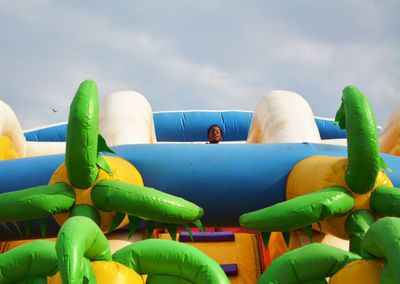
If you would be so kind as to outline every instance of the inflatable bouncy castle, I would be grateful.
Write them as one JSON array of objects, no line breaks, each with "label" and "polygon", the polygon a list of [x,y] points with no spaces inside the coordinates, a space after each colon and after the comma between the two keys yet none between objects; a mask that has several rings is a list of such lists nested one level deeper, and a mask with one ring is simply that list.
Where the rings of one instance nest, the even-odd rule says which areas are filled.
[{"label": "inflatable bouncy castle", "polygon": [[[370,103],[361,91],[351,85],[344,89],[335,119],[315,117],[307,102],[298,94],[286,91],[274,91],[261,98],[254,111],[168,111],[154,113],[145,97],[134,91],[113,92],[100,105],[95,82],[87,80],[80,85],[71,104],[68,122],[22,131],[16,115],[6,103],[0,101],[0,283],[329,283],[400,283],[400,275],[397,269],[400,259],[399,227],[400,201],[400,160],[399,155],[400,131],[400,109],[396,109],[384,128],[377,127]],[[215,124],[221,128],[223,139],[219,144],[207,144],[207,128]]]}]

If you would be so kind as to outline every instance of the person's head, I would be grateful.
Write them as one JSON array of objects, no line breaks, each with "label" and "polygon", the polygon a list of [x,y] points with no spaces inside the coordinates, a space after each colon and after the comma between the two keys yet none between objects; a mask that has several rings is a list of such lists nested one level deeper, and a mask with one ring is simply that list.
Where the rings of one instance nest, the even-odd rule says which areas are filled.
[{"label": "person's head", "polygon": [[222,130],[218,125],[214,124],[215,125],[212,125],[208,128],[207,135],[210,144],[217,144],[222,140],[223,136]]}]

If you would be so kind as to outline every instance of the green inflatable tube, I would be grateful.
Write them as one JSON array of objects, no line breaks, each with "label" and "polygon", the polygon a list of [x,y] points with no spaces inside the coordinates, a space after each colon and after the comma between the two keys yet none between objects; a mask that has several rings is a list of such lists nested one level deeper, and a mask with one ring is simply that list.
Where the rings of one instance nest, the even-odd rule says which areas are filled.
[{"label": "green inflatable tube", "polygon": [[379,138],[374,114],[371,106],[369,102],[362,92],[355,87],[348,86],[343,90],[342,105],[335,119],[339,121],[339,125],[347,130],[348,160],[348,168],[345,177],[347,185],[355,192],[360,194],[365,193],[372,189],[375,184],[376,178],[380,168]]},{"label": "green inflatable tube", "polygon": [[135,243],[121,249],[113,254],[113,260],[133,269],[140,274],[174,276],[179,277],[197,284],[222,284],[229,283],[227,276],[218,263],[213,260],[199,250],[191,246],[174,241],[158,239],[150,239]]},{"label": "green inflatable tube", "polygon": [[61,228],[58,234],[56,246],[59,269],[63,283],[74,284],[82,284],[85,277],[90,281],[94,281],[95,277],[92,269],[90,265],[90,260],[98,260],[111,261],[111,255],[108,241],[96,223],[87,217],[80,216],[76,216],[68,219]]},{"label": "green inflatable tube", "polygon": [[359,210],[351,213],[347,218],[345,224],[345,230],[350,240],[350,251],[359,255],[361,255],[361,242],[367,232],[372,224],[376,221],[375,217],[370,211],[366,210]]},{"label": "green inflatable tube", "polygon": [[370,201],[370,205],[374,212],[379,215],[384,216],[391,216],[400,217],[400,189],[398,188],[390,187],[385,185],[381,185],[376,188],[371,194]]},{"label": "green inflatable tube", "polygon": [[172,284],[192,284],[193,282],[177,277],[173,276],[161,275],[150,275],[147,277],[146,284],[167,284],[165,283]]},{"label": "green inflatable tube", "polygon": [[85,189],[91,186],[97,178],[99,170],[96,164],[97,163],[98,127],[98,111],[99,107],[97,86],[93,80],[85,80],[79,87],[71,104],[68,124],[67,129],[65,163],[68,171],[69,181],[77,188]]},{"label": "green inflatable tube", "polygon": [[37,241],[31,242],[15,248],[1,255],[0,256],[0,284],[11,284],[19,283],[25,280],[29,279],[32,284],[34,280],[39,283],[48,276],[52,276],[58,271],[57,258],[54,242],[43,240],[39,240]]},{"label": "green inflatable tube", "polygon": [[286,253],[274,260],[257,282],[259,284],[275,283],[284,284],[300,284],[315,281],[320,281],[325,278],[331,276],[347,264],[355,260],[361,259],[361,257],[356,254],[344,251],[340,249],[323,244],[317,243],[312,244],[296,249]]},{"label": "green inflatable tube", "polygon": [[192,203],[181,198],[159,191],[155,189],[126,183],[113,180],[104,180],[97,182],[92,191],[92,199],[95,206],[101,210],[106,211],[110,211],[114,210],[146,219],[158,222],[181,224],[190,223],[199,219],[203,214],[203,209]]},{"label": "green inflatable tube", "polygon": [[97,210],[93,207],[89,205],[85,204],[81,204],[76,206],[71,210],[70,217],[78,216],[82,216],[87,217],[94,221],[99,227],[101,223],[101,217]]},{"label": "green inflatable tube", "polygon": [[9,221],[31,220],[33,218],[43,218],[55,213],[67,212],[73,205],[75,201],[75,194],[70,186],[64,183],[55,183],[57,184],[34,187],[24,190],[0,194],[0,222]]},{"label": "green inflatable tube", "polygon": [[48,284],[47,277],[36,277],[32,278],[28,278],[13,284]]},{"label": "green inflatable tube", "polygon": [[393,217],[386,217],[377,221],[372,225],[362,241],[361,244],[362,249],[368,253],[378,258],[386,258],[388,265],[391,277],[394,283],[400,283],[400,241],[399,237],[400,233],[400,219]]},{"label": "green inflatable tube", "polygon": [[319,222],[330,216],[342,216],[349,212],[354,206],[354,199],[351,194],[345,187],[335,186],[305,195],[253,212],[242,215],[239,220],[241,226],[248,229],[264,232],[283,231],[290,231],[295,229],[304,227],[313,223]]}]

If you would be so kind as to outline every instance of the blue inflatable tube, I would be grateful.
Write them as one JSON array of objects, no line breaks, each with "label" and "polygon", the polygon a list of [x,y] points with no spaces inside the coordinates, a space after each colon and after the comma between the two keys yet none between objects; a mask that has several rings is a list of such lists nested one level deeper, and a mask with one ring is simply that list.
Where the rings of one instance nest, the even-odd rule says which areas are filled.
[{"label": "blue inflatable tube", "polygon": [[[154,113],[153,116],[157,140],[161,142],[181,142],[208,141],[207,136],[207,131],[208,127],[214,124],[218,124],[222,128],[224,141],[235,141],[246,140],[252,119],[253,113],[249,111],[179,111],[175,112],[162,112]],[[66,124],[62,124],[23,133],[28,141],[66,141]],[[316,123],[320,133],[321,139],[331,139],[346,138],[346,131],[341,129],[331,120],[320,118],[315,118]]]},{"label": "blue inflatable tube", "polygon": [[320,135],[322,140],[323,139],[335,139],[346,138],[346,130],[344,130],[340,129],[339,125],[334,125],[334,121],[326,119],[319,118],[315,118],[315,121],[319,130]]},{"label": "blue inflatable tube", "polygon": [[65,124],[56,125],[43,128],[31,131],[25,132],[24,135],[27,141],[49,142],[65,142],[66,140],[66,135],[67,123],[63,123]]},{"label": "blue inflatable tube", "polygon": [[[146,145],[127,145],[112,147],[117,155],[130,161],[139,171],[142,175],[145,185],[186,199],[202,207],[206,213],[202,219],[205,226],[231,227],[238,227],[238,219],[240,215],[272,205],[285,200],[285,190],[287,177],[294,166],[301,160],[314,155],[347,156],[347,148],[339,146],[303,143],[305,144],[236,144],[214,145],[197,144],[191,145],[166,144]],[[0,193],[18,190],[48,183],[52,174],[64,160],[64,155],[54,155],[50,156],[0,161]],[[395,186],[400,187],[400,157],[381,154],[392,171],[387,173]],[[54,234],[59,228],[50,224],[49,232]],[[5,229],[0,228],[0,237],[8,233]]]},{"label": "blue inflatable tube", "polygon": [[207,134],[207,130],[211,125],[216,124],[221,127],[224,141],[235,141],[246,140],[253,114],[252,112],[236,111],[189,111],[185,112],[160,112],[153,115],[157,141],[183,142],[200,141],[208,141]]},{"label": "blue inflatable tube", "polygon": [[[253,113],[249,111],[178,111],[176,112],[162,112],[154,113],[153,116],[157,140],[161,142],[181,142],[208,141],[207,134],[208,127],[214,124],[221,126],[224,136],[224,141],[235,141],[246,140]],[[55,142],[61,142],[66,141],[66,124],[61,124],[23,133],[28,141]]]}]

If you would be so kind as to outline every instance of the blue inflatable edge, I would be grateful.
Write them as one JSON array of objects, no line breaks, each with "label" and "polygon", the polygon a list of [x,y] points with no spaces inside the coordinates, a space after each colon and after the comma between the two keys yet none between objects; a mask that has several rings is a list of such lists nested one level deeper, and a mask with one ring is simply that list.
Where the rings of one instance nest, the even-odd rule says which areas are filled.
[{"label": "blue inflatable edge", "polygon": [[[207,136],[207,130],[211,125],[216,124],[220,126],[223,132],[223,141],[241,141],[246,140],[252,119],[253,113],[249,111],[178,111],[176,112],[161,112],[153,114],[156,135],[159,142],[183,142],[208,141]],[[28,141],[53,142],[62,142],[66,141],[66,133],[67,123],[48,127],[24,133],[25,137]],[[341,129],[331,120],[320,118],[314,118],[320,133],[321,139],[335,139],[346,138],[346,131]]]}]

